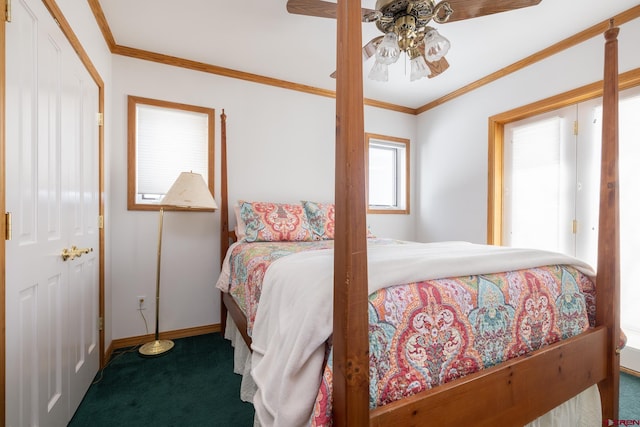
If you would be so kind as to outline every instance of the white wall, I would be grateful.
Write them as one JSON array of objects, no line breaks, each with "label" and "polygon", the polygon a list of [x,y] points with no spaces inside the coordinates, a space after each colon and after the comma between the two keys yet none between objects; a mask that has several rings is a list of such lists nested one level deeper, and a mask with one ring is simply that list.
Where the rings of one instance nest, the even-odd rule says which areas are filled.
[{"label": "white wall", "polygon": [[[155,318],[152,298],[155,294],[158,212],[128,211],[126,207],[127,167],[127,94],[216,108],[216,179],[214,196],[219,200],[220,114],[224,108],[226,114],[229,169],[229,199],[233,202],[239,199],[284,202],[293,202],[301,200],[333,201],[334,186],[335,99],[327,98],[119,56],[113,56],[113,144],[109,147],[112,161],[109,173],[112,223],[110,229],[113,247],[112,277],[113,317],[113,339],[146,334],[145,325],[137,309],[137,295],[146,295],[150,307],[144,312],[149,326],[149,332],[153,332]],[[173,330],[219,323],[219,292],[213,287],[219,275],[219,213],[165,212],[161,283],[160,330]],[[416,140],[415,116],[366,107],[365,112],[365,131]],[[405,239],[414,239],[415,214],[407,215],[369,215],[369,225],[377,235]]]},{"label": "white wall", "polygon": [[[423,241],[464,240],[480,243],[486,243],[487,225],[488,140],[488,117],[573,89],[601,80],[603,75],[604,37],[600,36],[592,39],[424,113],[418,117],[418,144],[415,162],[421,166],[415,179],[420,192],[416,195],[419,217],[417,221],[417,238]],[[623,72],[640,67],[640,57],[637,50],[637,42],[640,38],[640,20],[636,20],[622,26],[619,35],[619,71]]]},{"label": "white wall", "polygon": [[[144,322],[137,311],[136,296],[147,295],[149,309],[145,311],[150,333],[153,329],[158,215],[154,212],[131,212],[126,210],[126,94],[214,107],[218,116],[223,107],[228,115],[229,199],[292,201],[303,199],[333,200],[334,184],[335,100],[297,92],[111,55],[108,50],[87,3],[73,0],[59,0],[58,4],[105,82],[105,262],[106,346],[114,339],[146,334]],[[596,38],[416,117],[369,107],[365,107],[365,131],[410,139],[412,148],[412,215],[369,215],[368,222],[375,234],[402,239],[427,241],[450,240],[486,241],[487,161],[487,124],[489,116],[602,79],[603,38]],[[162,284],[161,331],[208,325],[219,322],[219,296],[213,285],[219,274],[219,214],[166,212],[165,218]],[[620,36],[620,72],[640,66],[640,58],[634,50],[635,41],[640,40],[640,21],[622,25]],[[220,125],[216,120],[216,163],[219,164]],[[216,198],[219,194],[219,174],[216,179]]]}]

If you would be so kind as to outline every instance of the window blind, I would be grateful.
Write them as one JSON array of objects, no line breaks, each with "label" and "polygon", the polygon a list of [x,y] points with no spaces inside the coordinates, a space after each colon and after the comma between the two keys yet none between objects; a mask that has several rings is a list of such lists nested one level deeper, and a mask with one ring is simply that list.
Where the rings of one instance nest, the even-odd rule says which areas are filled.
[{"label": "window blind", "polygon": [[531,247],[554,250],[560,249],[560,208],[563,185],[561,155],[561,118],[553,117],[548,119],[513,128],[512,143],[510,196],[511,225],[510,245]]},{"label": "window blind", "polygon": [[137,194],[151,194],[164,195],[182,171],[189,171],[201,174],[207,182],[208,136],[208,116],[202,113],[159,107],[151,105],[138,104],[136,108],[137,122],[136,132],[137,186]]}]

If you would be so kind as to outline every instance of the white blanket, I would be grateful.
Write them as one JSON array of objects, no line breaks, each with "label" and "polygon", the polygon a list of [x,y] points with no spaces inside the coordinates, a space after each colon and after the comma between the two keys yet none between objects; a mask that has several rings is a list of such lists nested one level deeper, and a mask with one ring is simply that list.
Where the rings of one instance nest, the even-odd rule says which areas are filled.
[{"label": "white blanket", "polygon": [[[326,341],[332,333],[333,291],[333,250],[303,252],[281,258],[272,264],[265,275],[253,331],[252,375],[258,388],[253,401],[258,419],[263,427],[271,426],[294,427],[308,424],[321,380]],[[472,244],[464,242],[445,242],[425,244],[416,243],[368,246],[368,271],[369,293],[388,286],[432,279],[509,271],[547,265],[564,264],[572,265],[591,277],[596,275],[590,266],[574,258],[551,252]]]}]

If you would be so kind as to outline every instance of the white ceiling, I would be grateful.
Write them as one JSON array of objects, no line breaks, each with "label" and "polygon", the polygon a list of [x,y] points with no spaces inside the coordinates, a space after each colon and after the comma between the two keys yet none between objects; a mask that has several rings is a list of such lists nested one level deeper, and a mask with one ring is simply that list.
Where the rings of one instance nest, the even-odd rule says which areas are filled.
[{"label": "white ceiling", "polygon": [[[335,90],[335,81],[328,76],[336,69],[336,20],[288,14],[285,0],[101,0],[100,3],[117,44],[175,56],[241,71],[325,89]],[[435,78],[411,82],[403,60],[391,66],[390,83],[381,83],[365,79],[364,96],[368,98],[414,108],[419,107],[609,18],[638,4],[638,0],[542,0],[539,5],[472,19],[433,26],[452,43],[447,58],[450,68]],[[363,44],[380,34],[374,23],[363,23]],[[368,74],[374,59],[370,58],[363,66],[364,75]],[[363,7],[375,8],[375,0],[362,0]]]}]

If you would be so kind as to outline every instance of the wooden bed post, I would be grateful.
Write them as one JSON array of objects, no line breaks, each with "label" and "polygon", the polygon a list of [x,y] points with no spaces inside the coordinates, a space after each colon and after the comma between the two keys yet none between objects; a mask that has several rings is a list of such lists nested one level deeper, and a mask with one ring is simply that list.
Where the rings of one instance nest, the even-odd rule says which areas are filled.
[{"label": "wooden bed post", "polygon": [[[221,120],[221,179],[220,202],[220,265],[221,269],[229,246],[228,192],[227,175],[226,124],[226,115],[223,108],[220,116]],[[224,336],[226,325],[227,310],[223,300],[221,291],[220,310],[220,314],[221,334]]]},{"label": "wooden bed post", "polygon": [[360,0],[338,0],[337,19],[336,141],[335,202],[336,212],[334,267],[333,363],[334,426],[368,426],[369,414],[369,394],[368,375],[369,365],[368,314],[367,310],[368,292],[366,224],[364,117],[362,75],[362,17]]},{"label": "wooden bed post", "polygon": [[[611,19],[611,26],[605,33],[605,46],[603,108],[602,145],[600,203],[598,247],[598,260],[596,284],[597,293],[596,304],[596,321],[598,325],[607,325],[607,378],[599,383],[601,396],[603,420],[618,420],[619,377],[620,358],[619,354],[620,326],[620,272],[619,259],[620,255],[619,242],[619,191],[618,168],[618,69],[617,35],[620,29],[614,27]],[[609,300],[610,304],[602,303]]]}]

